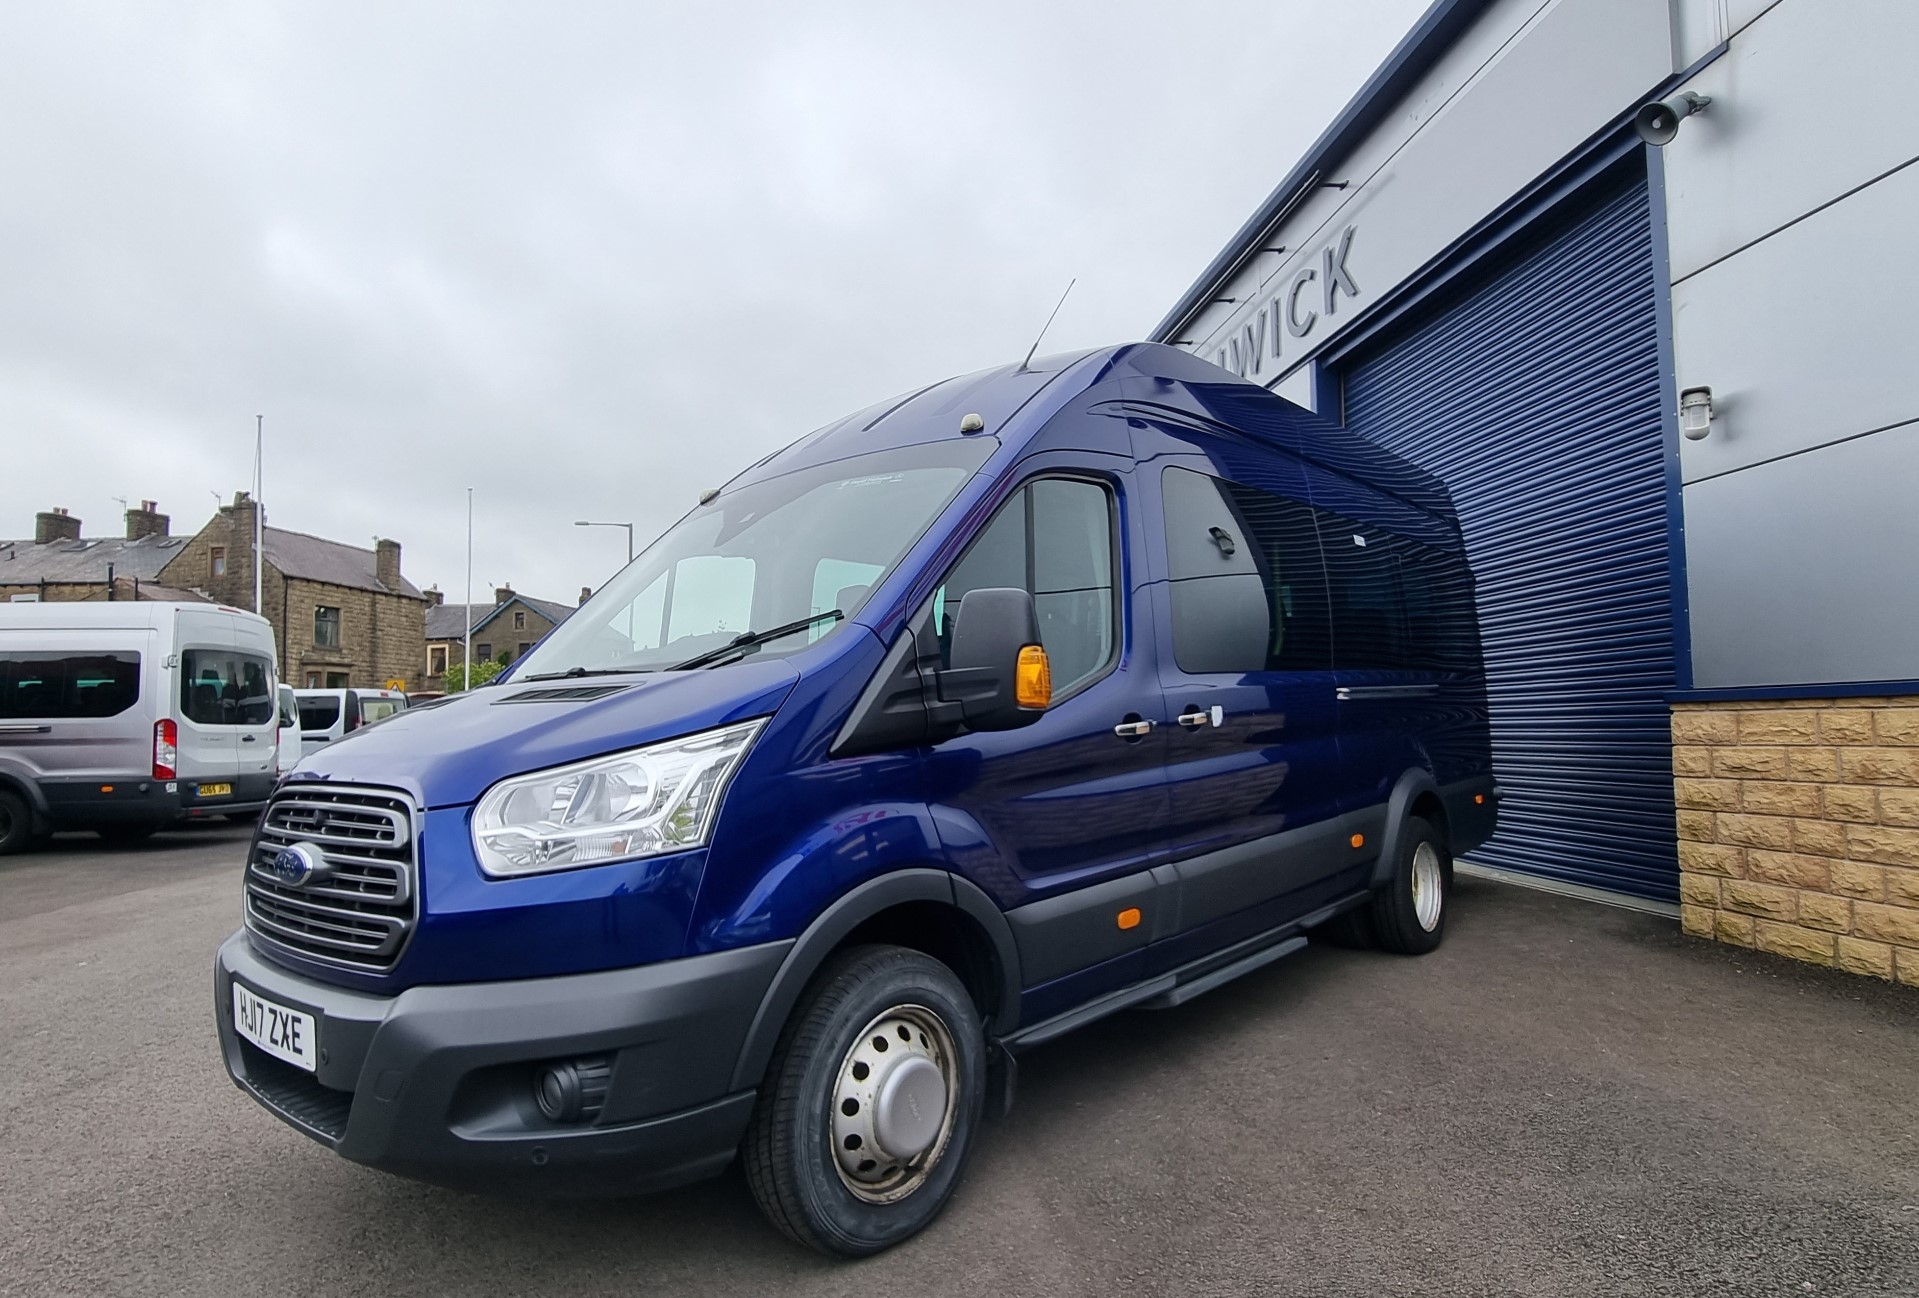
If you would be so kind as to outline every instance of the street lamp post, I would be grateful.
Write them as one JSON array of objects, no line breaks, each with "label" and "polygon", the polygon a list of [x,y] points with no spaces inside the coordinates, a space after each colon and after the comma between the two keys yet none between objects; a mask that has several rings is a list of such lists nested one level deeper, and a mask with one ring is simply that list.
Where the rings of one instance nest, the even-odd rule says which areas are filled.
[{"label": "street lamp post", "polygon": [[627,562],[630,564],[634,556],[633,549],[634,544],[633,529],[634,525],[629,522],[599,522],[582,520],[575,522],[574,526],[585,527],[599,526],[604,527],[617,527],[625,529],[627,537]]}]

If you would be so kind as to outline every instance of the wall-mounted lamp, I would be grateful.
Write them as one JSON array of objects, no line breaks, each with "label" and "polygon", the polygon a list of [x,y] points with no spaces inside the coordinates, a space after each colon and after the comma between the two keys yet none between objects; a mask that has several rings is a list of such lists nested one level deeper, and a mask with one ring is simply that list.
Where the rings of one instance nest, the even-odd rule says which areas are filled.
[{"label": "wall-mounted lamp", "polygon": [[1681,391],[1679,405],[1680,429],[1686,440],[1704,440],[1710,433],[1713,414],[1713,401],[1710,386],[1695,386]]},{"label": "wall-mounted lamp", "polygon": [[1681,122],[1684,118],[1704,110],[1712,101],[1710,97],[1687,90],[1663,100],[1646,103],[1635,113],[1633,122],[1635,130],[1645,143],[1661,148],[1675,138]]}]

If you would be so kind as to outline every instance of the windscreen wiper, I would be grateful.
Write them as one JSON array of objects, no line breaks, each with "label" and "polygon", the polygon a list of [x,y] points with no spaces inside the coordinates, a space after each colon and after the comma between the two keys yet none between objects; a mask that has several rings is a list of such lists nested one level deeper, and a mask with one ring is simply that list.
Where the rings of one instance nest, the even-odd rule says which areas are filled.
[{"label": "windscreen wiper", "polygon": [[822,621],[838,621],[846,616],[842,610],[834,609],[762,631],[743,633],[727,643],[694,656],[667,669],[673,671],[686,670],[711,665],[733,653],[753,650],[764,644],[805,630]]},{"label": "windscreen wiper", "polygon": [[619,675],[640,673],[648,669],[633,667],[607,668],[588,668],[576,666],[560,672],[539,674],[514,679],[514,683],[566,679],[594,676]]}]

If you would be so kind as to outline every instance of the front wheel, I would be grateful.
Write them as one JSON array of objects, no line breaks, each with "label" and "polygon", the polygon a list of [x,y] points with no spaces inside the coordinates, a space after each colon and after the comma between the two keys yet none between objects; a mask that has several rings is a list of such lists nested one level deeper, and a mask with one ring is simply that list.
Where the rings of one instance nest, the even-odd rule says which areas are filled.
[{"label": "front wheel", "polygon": [[1421,817],[1409,817],[1404,826],[1391,876],[1366,909],[1375,943],[1386,951],[1405,954],[1423,954],[1435,949],[1443,938],[1452,872],[1452,861],[1444,839],[1435,826]]},{"label": "front wheel", "polygon": [[24,798],[10,790],[0,788],[0,856],[25,851],[35,838],[31,809]]},{"label": "front wheel", "polygon": [[985,1042],[979,1014],[964,987],[947,966],[918,951],[892,946],[871,946],[843,952],[821,972],[781,1036],[745,1138],[744,1165],[753,1194],[770,1222],[794,1240],[831,1256],[866,1257],[906,1240],[932,1221],[953,1193],[983,1111]]}]

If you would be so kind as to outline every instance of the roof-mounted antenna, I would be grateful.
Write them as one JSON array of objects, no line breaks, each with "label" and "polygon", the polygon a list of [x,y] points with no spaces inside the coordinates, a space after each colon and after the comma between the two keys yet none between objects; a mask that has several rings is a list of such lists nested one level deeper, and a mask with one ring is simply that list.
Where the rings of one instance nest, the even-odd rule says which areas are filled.
[{"label": "roof-mounted antenna", "polygon": [[1076,282],[1076,276],[1069,283],[1055,307],[1045,323],[1019,368],[1023,372],[1032,359],[1051,324]]}]

